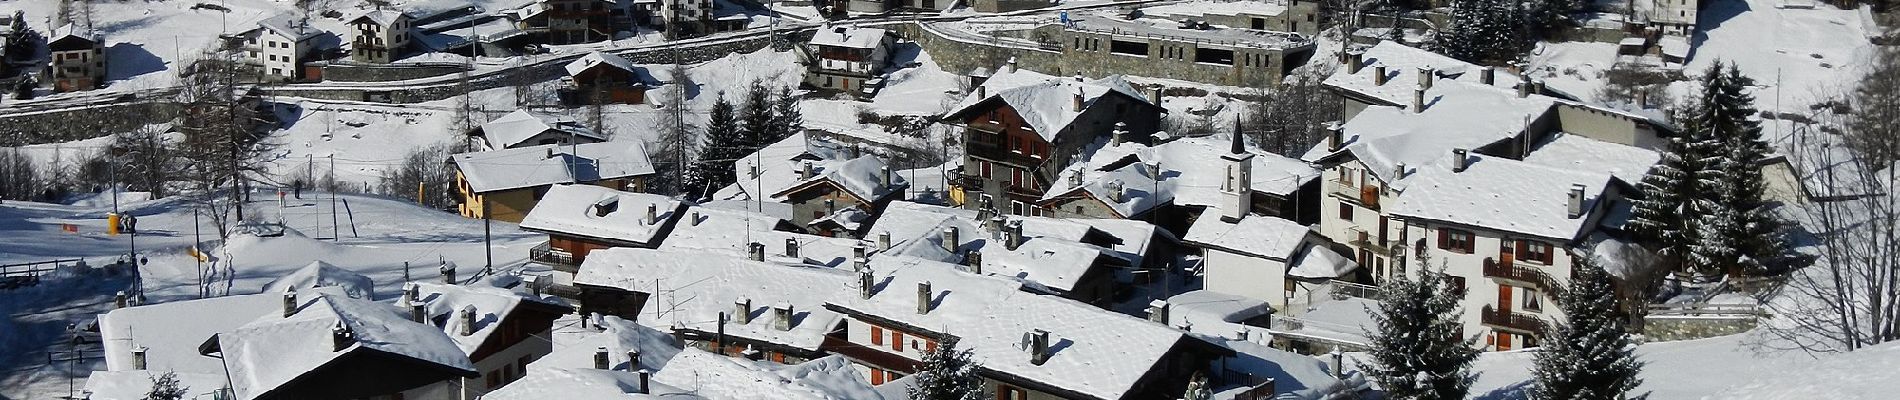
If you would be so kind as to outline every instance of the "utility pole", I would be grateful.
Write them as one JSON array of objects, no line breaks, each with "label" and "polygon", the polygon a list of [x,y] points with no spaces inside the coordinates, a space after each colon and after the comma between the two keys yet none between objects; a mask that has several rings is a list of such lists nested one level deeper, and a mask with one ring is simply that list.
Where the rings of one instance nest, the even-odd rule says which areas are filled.
[{"label": "utility pole", "polygon": [[334,167],[335,169],[335,157],[333,153],[330,157],[331,162],[329,175],[332,183],[330,188],[331,196],[330,204],[332,209],[332,217],[331,219],[333,231],[333,242],[340,241],[340,229],[338,221],[337,208],[337,200]]},{"label": "utility pole", "polygon": [[493,265],[492,226],[491,209],[486,196],[482,196],[482,213],[484,225],[484,243],[485,261],[484,272],[490,271]]}]

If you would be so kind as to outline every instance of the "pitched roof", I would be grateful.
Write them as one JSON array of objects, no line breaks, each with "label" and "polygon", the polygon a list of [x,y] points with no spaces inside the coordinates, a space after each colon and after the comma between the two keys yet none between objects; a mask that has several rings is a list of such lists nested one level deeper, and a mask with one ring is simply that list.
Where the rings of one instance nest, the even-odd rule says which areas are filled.
[{"label": "pitched roof", "polygon": [[622,70],[631,73],[637,73],[637,68],[627,59],[619,56],[597,51],[589,53],[578,59],[565,65],[565,70],[569,76],[577,75],[586,70],[601,65]]},{"label": "pitched roof", "polygon": [[653,380],[681,387],[692,387],[695,395],[726,399],[828,400],[837,399],[868,400],[883,400],[882,396],[868,384],[870,380],[856,370],[855,364],[841,356],[833,355],[791,365],[785,365],[724,356],[693,348],[682,351],[668,366],[653,376]]},{"label": "pitched roof", "polygon": [[[1066,190],[1052,190],[1045,192],[1040,202],[1046,204],[1055,199],[1084,193],[1105,205],[1118,214],[1121,219],[1143,214],[1174,199],[1173,189],[1177,186],[1172,182],[1164,185],[1149,163],[1131,163],[1115,169],[1103,171],[1089,168],[1086,163],[1077,163],[1061,173],[1057,184],[1068,185]],[[1080,185],[1074,185],[1079,179]]]},{"label": "pitched roof", "polygon": [[[959,347],[971,351],[972,357],[984,369],[1102,399],[1124,399],[1139,381],[1186,336],[1180,331],[1057,296],[1038,295],[1022,291],[1020,283],[994,276],[979,276],[960,271],[957,266],[913,257],[879,256],[872,261],[873,280],[881,285],[868,300],[853,293],[840,293],[829,303],[831,308],[878,318],[957,337]],[[1030,354],[1025,351],[1028,334],[1037,329],[1047,331],[1052,352],[1042,365],[1032,364]],[[918,314],[916,289],[921,282],[929,282],[934,295],[929,313]]]},{"label": "pitched roof", "polygon": [[820,46],[829,46],[853,48],[870,49],[878,47],[883,41],[887,31],[883,29],[873,28],[863,28],[839,26],[835,27],[822,27],[815,32],[809,44]]},{"label": "pitched roof", "polygon": [[[618,241],[637,244],[654,244],[663,238],[658,237],[679,218],[683,203],[670,197],[649,194],[626,192],[593,185],[579,184],[558,184],[552,186],[520,223],[522,229]],[[655,210],[654,222],[645,221],[649,206]]]},{"label": "pitched roof", "polygon": [[[822,308],[825,298],[836,288],[844,288],[854,280],[851,274],[842,270],[761,262],[716,253],[625,248],[609,248],[591,252],[573,281],[578,284],[649,293],[650,297],[640,312],[639,323],[661,329],[683,328],[712,333],[719,329],[719,313],[733,313],[736,301],[742,298],[752,300],[754,316],[749,324],[731,320],[724,327],[726,334],[801,349],[815,351],[841,319],[840,315]],[[791,329],[785,332],[775,329],[774,304],[791,305],[794,313]]]},{"label": "pitched roof", "polygon": [[654,169],[649,160],[644,144],[639,141],[581,143],[577,145],[542,145],[455,154],[450,159],[460,170],[474,192],[481,193],[563,183],[582,183],[653,174]]},{"label": "pitched roof", "polygon": [[[1057,134],[1067,127],[1079,116],[1106,96],[1117,95],[1129,97],[1136,104],[1160,107],[1151,103],[1120,74],[1094,80],[1086,80],[1079,78],[1055,78],[1029,71],[1017,70],[1013,72],[997,74],[983,83],[987,97],[968,96],[948,114],[950,118],[976,112],[980,104],[997,101],[1009,106],[1022,118],[1025,123],[1046,141],[1054,142]],[[1075,109],[1074,100],[1079,95],[1083,98],[1082,110]]]},{"label": "pitched roof", "polygon": [[1544,141],[1523,158],[1524,162],[1560,168],[1583,171],[1599,171],[1608,173],[1626,182],[1639,182],[1660,159],[1660,154],[1650,149],[1602,141],[1568,133],[1559,133]]},{"label": "pitched roof", "polygon": [[[765,246],[767,259],[775,262],[830,267],[845,267],[854,256],[854,246],[862,242],[852,239],[827,237],[776,230],[781,224],[787,224],[784,220],[748,211],[694,206],[681,213],[684,219],[675,224],[673,231],[664,240],[660,248],[664,250],[714,253],[729,257],[749,257],[748,243],[759,243]],[[786,256],[787,242],[798,243],[797,257]]]},{"label": "pitched roof", "polygon": [[[762,148],[757,152],[734,162],[733,166],[737,180],[728,190],[722,190],[714,198],[731,199],[750,199],[764,197],[780,202],[796,190],[819,184],[829,183],[865,202],[874,202],[887,196],[899,193],[908,185],[904,177],[892,171],[891,184],[883,184],[883,171],[889,166],[881,159],[869,155],[852,157],[828,142],[810,140],[803,132]],[[811,163],[813,174],[808,178],[803,175],[805,163]],[[755,196],[754,191],[766,196]]]},{"label": "pitched roof", "polygon": [[306,39],[316,37],[326,32],[322,30],[311,26],[308,21],[295,14],[289,13],[284,13],[261,20],[257,23],[259,28],[289,39],[294,42],[302,41]]},{"label": "pitched roof", "polygon": [[[900,254],[934,260],[962,263],[964,250],[981,253],[982,269],[985,274],[1004,276],[1025,281],[1033,286],[1061,291],[1073,291],[1085,276],[1098,272],[1100,258],[1104,256],[1119,258],[1119,252],[1099,245],[1082,242],[1089,237],[1114,237],[1083,223],[1049,218],[1013,216],[1007,218],[1021,223],[1024,229],[1022,243],[1013,250],[1005,246],[999,230],[988,228],[995,222],[977,221],[978,213],[974,211],[906,202],[892,202],[867,235],[874,236],[888,231],[892,238],[890,254]],[[953,228],[959,232],[957,253],[943,249],[942,231]]]},{"label": "pitched roof", "polygon": [[[376,351],[463,373],[470,377],[476,375],[475,367],[453,341],[436,328],[409,320],[407,315],[389,304],[351,298],[330,293],[302,295],[298,312],[287,317],[279,313],[267,313],[262,317],[218,337],[233,388],[239,399],[252,399],[274,391],[295,379],[352,352]],[[334,350],[332,329],[339,326],[347,328],[354,343],[341,351]]]},{"label": "pitched roof", "polygon": [[266,313],[281,310],[281,294],[264,293],[158,303],[117,309],[98,315],[99,332],[107,369],[117,371],[132,370],[133,349],[144,347],[147,352],[147,370],[218,374],[220,386],[223,382],[223,368],[218,359],[202,356],[196,351],[199,345],[214,334],[231,331]]},{"label": "pitched roof", "polygon": [[1282,261],[1291,260],[1293,255],[1314,233],[1312,229],[1289,220],[1270,217],[1250,216],[1233,223],[1209,215],[1196,219],[1183,238],[1186,242],[1220,249],[1232,252]]},{"label": "pitched roof", "polygon": [[[1223,203],[1224,194],[1220,191],[1225,175],[1226,163],[1222,157],[1212,156],[1230,152],[1231,141],[1210,137],[1194,137],[1177,139],[1152,146],[1128,141],[1118,145],[1104,145],[1090,153],[1087,161],[1078,163],[1062,171],[1056,182],[1066,182],[1070,175],[1081,173],[1085,180],[1094,179],[1105,168],[1114,168],[1125,163],[1160,164],[1163,199],[1173,204],[1210,207]],[[1251,154],[1252,180],[1251,188],[1256,192],[1288,198],[1303,185],[1319,177],[1320,171],[1307,162],[1275,154],[1253,147],[1247,147],[1245,151]]]},{"label": "pitched roof", "polygon": [[587,138],[593,141],[605,141],[606,137],[585,126],[572,118],[546,113],[524,110],[517,110],[482,124],[480,128],[491,147],[498,148],[516,147],[532,137],[548,131],[553,131]]},{"label": "pitched roof", "polygon": [[533,373],[523,375],[521,379],[481,396],[485,400],[537,400],[554,398],[573,400],[697,400],[706,399],[689,390],[649,380],[646,393],[639,393],[641,383],[637,375],[629,371],[593,369],[591,365],[584,367],[535,369]]},{"label": "pitched roof", "polygon": [[[493,280],[484,280],[471,285],[454,285],[426,282],[416,282],[417,301],[424,305],[426,318],[449,337],[465,355],[474,356],[488,340],[493,339],[510,318],[515,316],[514,310],[525,305],[542,309],[549,313],[560,313],[570,310],[558,300],[537,298],[530,294],[492,285]],[[464,309],[473,309],[476,322],[469,335],[461,335],[463,322],[458,315]],[[398,301],[398,307],[407,306]]]},{"label": "pitched roof", "polygon": [[[1452,149],[1463,148],[1469,150],[1519,136],[1535,121],[1548,113],[1556,102],[1553,98],[1535,95],[1521,98],[1507,89],[1460,81],[1441,80],[1426,92],[1424,112],[1413,112],[1408,105],[1404,107],[1371,106],[1365,109],[1343,126],[1342,151],[1330,152],[1326,143],[1320,143],[1306,153],[1303,159],[1317,162],[1339,153],[1348,153],[1368,166],[1369,172],[1389,185],[1400,185],[1402,180],[1391,179],[1395,166],[1402,163],[1411,168],[1447,158]],[[1416,87],[1406,87],[1405,91],[1410,92]]]},{"label": "pitched roof", "polygon": [[352,23],[358,20],[367,19],[377,24],[386,26],[391,24],[400,19],[407,18],[407,14],[399,11],[378,9],[365,12],[350,19]]},{"label": "pitched roof", "polygon": [[[1605,190],[1614,178],[1608,173],[1557,168],[1504,158],[1471,154],[1469,165],[1463,172],[1452,172],[1448,161],[1420,167],[1420,171],[1408,178],[1409,184],[1387,211],[1395,217],[1435,220],[1566,241],[1577,238],[1590,231],[1590,214],[1604,198]],[[1584,185],[1583,215],[1575,218],[1568,216],[1568,196],[1572,185]]]},{"label": "pitched roof", "polygon": [[[1355,74],[1342,67],[1336,70],[1322,82],[1326,86],[1393,105],[1409,105],[1414,88],[1418,87],[1418,68],[1427,67],[1435,70],[1435,75],[1439,77],[1435,83],[1454,81],[1480,84],[1480,66],[1429,51],[1386,40],[1364,50],[1362,56],[1363,68]],[[1505,89],[1511,89],[1522,78],[1503,69],[1494,69],[1494,83]],[[1385,66],[1389,77],[1383,85],[1376,84],[1374,74],[1377,66]]]},{"label": "pitched roof", "polygon": [[340,268],[323,261],[314,261],[305,266],[265,285],[263,292],[280,294],[291,291],[304,291],[320,287],[337,287],[350,297],[361,299],[374,299],[374,281],[367,276]]}]

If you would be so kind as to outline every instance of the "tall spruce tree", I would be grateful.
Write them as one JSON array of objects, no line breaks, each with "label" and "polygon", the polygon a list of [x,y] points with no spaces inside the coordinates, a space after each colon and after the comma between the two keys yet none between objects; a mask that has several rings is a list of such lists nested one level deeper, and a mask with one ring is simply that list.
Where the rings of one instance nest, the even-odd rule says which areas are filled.
[{"label": "tall spruce tree", "polygon": [[692,199],[703,198],[720,188],[735,182],[733,166],[735,161],[751,152],[746,134],[740,130],[734,105],[721,95],[711,109],[699,156],[689,170],[683,187],[685,196]]},{"label": "tall spruce tree", "polygon": [[1446,282],[1442,272],[1430,268],[1429,258],[1421,253],[1418,257],[1419,272],[1415,281],[1402,276],[1382,287],[1379,311],[1372,314],[1377,330],[1370,333],[1372,344],[1370,365],[1362,365],[1391,399],[1432,400],[1464,399],[1474,377],[1468,369],[1479,353],[1474,346],[1476,337],[1462,338],[1458,296]]},{"label": "tall spruce tree", "polygon": [[1620,400],[1643,382],[1637,376],[1643,364],[1635,359],[1631,340],[1625,326],[1625,321],[1617,306],[1617,298],[1610,275],[1598,265],[1593,255],[1586,254],[1573,258],[1575,274],[1570,287],[1559,295],[1559,304],[1567,321],[1550,325],[1544,333],[1545,339],[1537,353],[1534,374],[1537,382],[1531,391],[1531,398],[1541,400]]},{"label": "tall spruce tree", "polygon": [[908,388],[908,395],[910,400],[980,400],[988,398],[984,390],[984,379],[978,374],[979,364],[973,361],[969,350],[961,350],[956,347],[956,338],[946,337],[939,340],[940,345],[936,349],[925,352],[923,362],[917,373],[913,377],[913,385]]},{"label": "tall spruce tree", "polygon": [[777,128],[777,132],[768,143],[776,143],[804,131],[802,111],[800,107],[800,97],[792,86],[781,86],[773,99],[773,127]]},{"label": "tall spruce tree", "polygon": [[1523,4],[1513,0],[1453,0],[1450,28],[1440,34],[1437,40],[1435,50],[1451,57],[1473,63],[1497,65],[1517,60],[1528,50],[1531,43]]},{"label": "tall spruce tree", "polygon": [[741,154],[749,154],[764,146],[770,145],[778,140],[779,129],[773,124],[777,121],[775,117],[775,109],[770,89],[761,81],[755,81],[748,87],[740,112],[740,124],[739,129],[743,131],[746,137],[746,146],[749,150]]},{"label": "tall spruce tree", "polygon": [[1765,183],[1759,168],[1770,152],[1768,145],[1762,138],[1760,122],[1755,119],[1754,97],[1746,92],[1753,80],[1744,76],[1734,64],[1728,64],[1726,69],[1718,62],[1705,71],[1701,81],[1701,93],[1691,116],[1690,135],[1710,144],[1709,160],[1696,177],[1701,188],[1695,202],[1698,209],[1690,223],[1697,238],[1690,247],[1687,261],[1690,268],[1705,274],[1761,273],[1772,267],[1784,252],[1779,222],[1770,212],[1769,206],[1763,199]]}]

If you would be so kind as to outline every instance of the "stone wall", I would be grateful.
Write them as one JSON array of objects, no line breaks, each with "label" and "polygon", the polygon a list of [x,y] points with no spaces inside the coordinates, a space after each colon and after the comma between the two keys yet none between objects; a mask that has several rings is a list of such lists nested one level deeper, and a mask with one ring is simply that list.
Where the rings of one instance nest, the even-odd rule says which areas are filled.
[{"label": "stone wall", "polygon": [[0,147],[9,147],[36,144],[68,142],[99,137],[117,132],[129,132],[143,125],[167,122],[178,113],[176,104],[148,101],[137,101],[27,113],[11,114],[0,116]]},{"label": "stone wall", "polygon": [[464,65],[447,63],[399,64],[365,64],[342,62],[336,62],[323,65],[323,80],[333,82],[380,82],[397,81],[441,76],[459,73],[468,69]]},{"label": "stone wall", "polygon": [[[1234,86],[1256,86],[1278,83],[1288,69],[1303,63],[1312,55],[1314,47],[1310,44],[1282,50],[1214,46],[1210,48],[1233,49],[1236,66],[1195,62],[1195,53],[1202,45],[1162,38],[1148,38],[1149,56],[1115,54],[1108,51],[1111,34],[1066,30],[1056,25],[1002,35],[1009,38],[983,43],[983,39],[947,36],[956,33],[927,28],[916,23],[903,23],[886,27],[902,36],[920,44],[944,70],[964,75],[978,68],[995,69],[1014,57],[1018,67],[1057,76],[1080,75],[1095,78],[1116,74],[1184,80],[1208,84]],[[1077,48],[1073,43],[1094,40],[1094,46]],[[1116,36],[1122,41],[1130,38]]]},{"label": "stone wall", "polygon": [[1759,321],[1753,316],[1656,316],[1652,315],[1644,318],[1643,334],[1652,342],[1687,340],[1729,335],[1742,333],[1754,328]]}]

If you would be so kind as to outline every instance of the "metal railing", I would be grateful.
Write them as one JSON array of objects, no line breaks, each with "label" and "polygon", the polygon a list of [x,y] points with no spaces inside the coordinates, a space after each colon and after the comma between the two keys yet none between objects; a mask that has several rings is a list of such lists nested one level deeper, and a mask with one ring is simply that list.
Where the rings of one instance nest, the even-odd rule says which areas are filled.
[{"label": "metal railing", "polygon": [[1699,303],[1681,303],[1677,304],[1651,304],[1647,306],[1648,316],[1705,316],[1728,317],[1756,317],[1767,315],[1758,304],[1721,304]]},{"label": "metal railing", "polygon": [[1378,300],[1381,295],[1380,288],[1374,286],[1356,283],[1337,280],[1331,280],[1328,284],[1332,286],[1332,292],[1335,298],[1348,297]]},{"label": "metal railing", "polygon": [[551,242],[545,242],[529,250],[529,260],[548,265],[559,271],[574,273],[578,271],[580,260],[565,251],[559,251],[551,247]]}]

